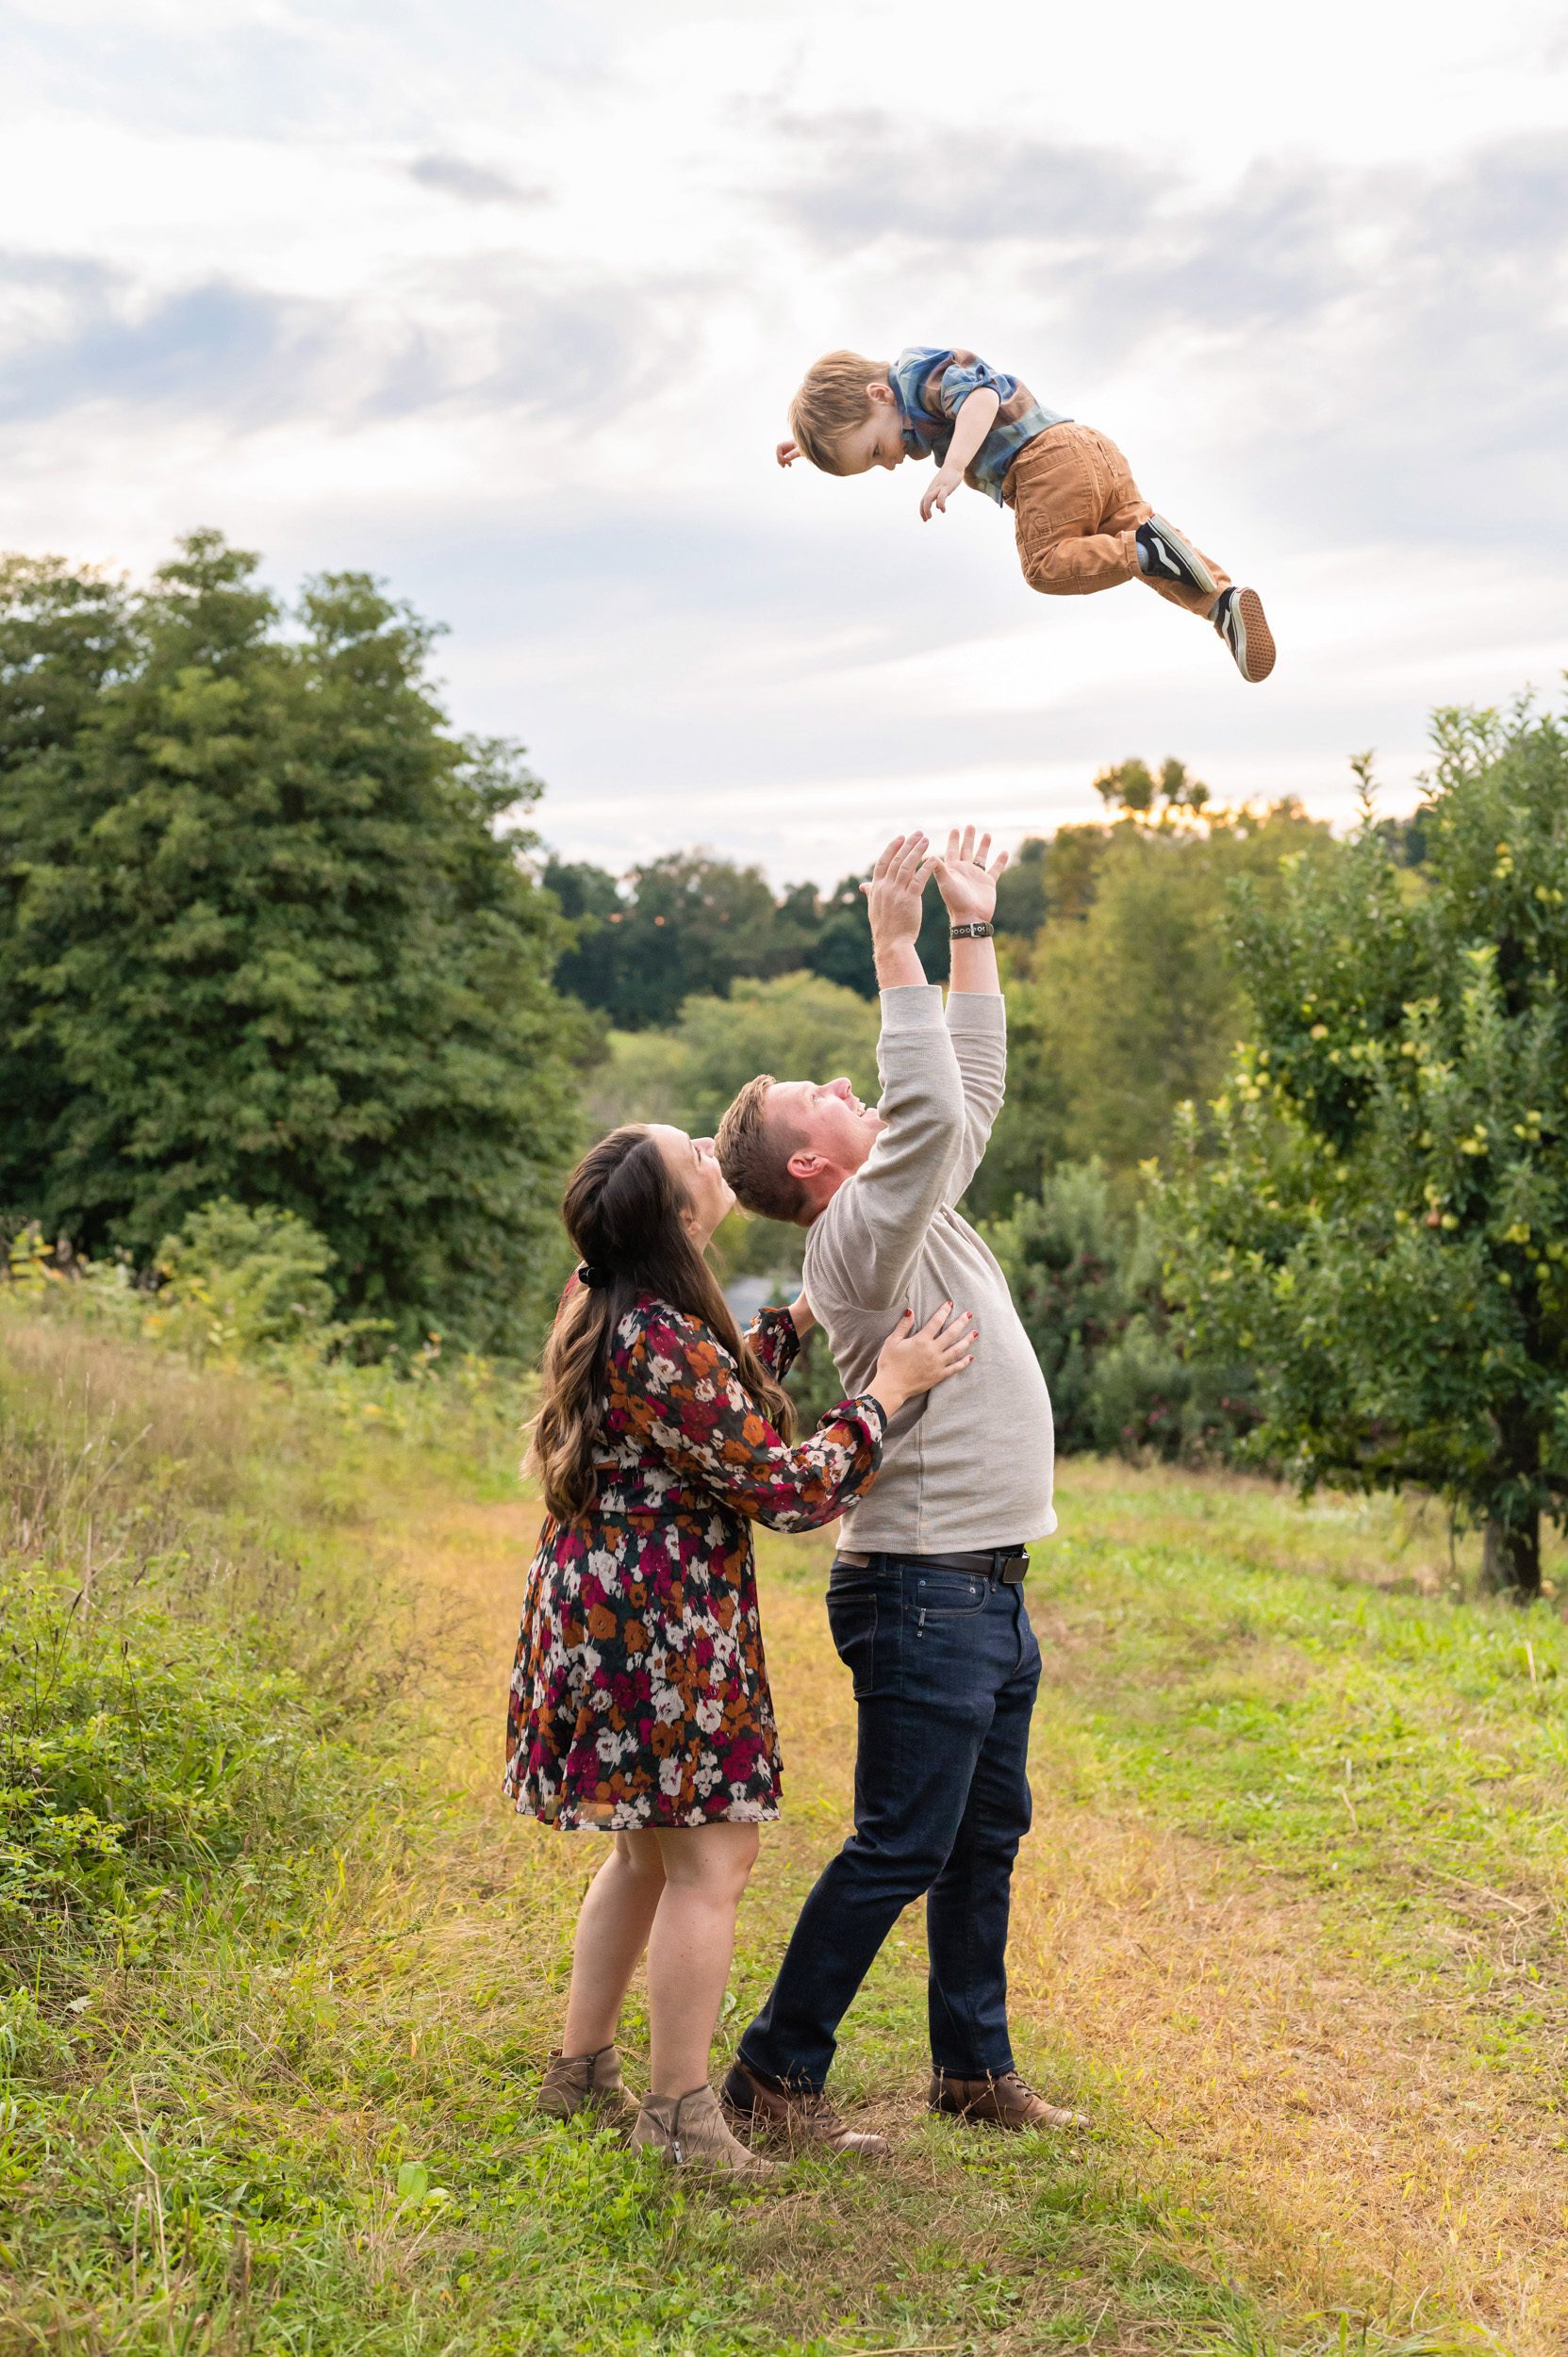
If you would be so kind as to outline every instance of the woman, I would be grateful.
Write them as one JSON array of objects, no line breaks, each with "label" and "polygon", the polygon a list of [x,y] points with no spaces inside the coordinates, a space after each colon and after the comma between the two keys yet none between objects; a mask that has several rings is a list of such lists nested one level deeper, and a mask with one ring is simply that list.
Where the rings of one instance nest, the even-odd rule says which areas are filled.
[{"label": "woman", "polygon": [[589,1151],[570,1178],[562,1211],[582,1263],[554,1321],[532,1450],[549,1510],[530,1575],[511,1694],[506,1785],[519,1808],[552,1825],[609,1831],[614,1847],[587,1891],[579,1920],[562,2050],[552,2056],[539,2102],[557,2118],[588,2106],[629,2119],[614,2042],[628,1982],[647,1948],[652,2090],[636,2115],[633,2143],[738,2173],[767,2167],[731,2135],[707,2080],[710,2048],[731,1961],[736,1906],[757,1852],[759,1823],[778,1816],[779,1755],[758,1622],[751,1520],[792,1531],[829,1523],[875,1478],[886,1425],[906,1401],[970,1363],[973,1325],[947,1310],[916,1334],[907,1311],[882,1353],[869,1393],[834,1408],[806,1441],[790,1445],[791,1406],[779,1385],[811,1320],[805,1305],[763,1312],[743,1341],[702,1253],[733,1199],[708,1140],[656,1125],[617,1129]]}]

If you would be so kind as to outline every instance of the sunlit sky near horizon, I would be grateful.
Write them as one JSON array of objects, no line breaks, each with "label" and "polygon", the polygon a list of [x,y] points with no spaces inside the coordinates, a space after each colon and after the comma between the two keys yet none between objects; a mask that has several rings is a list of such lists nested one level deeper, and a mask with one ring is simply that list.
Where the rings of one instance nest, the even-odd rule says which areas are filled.
[{"label": "sunlit sky near horizon", "polygon": [[[522,738],[548,788],[538,823],[552,846],[614,866],[693,842],[824,882],[860,865],[893,827],[975,814],[1012,840],[1095,812],[1094,771],[1129,754],[1182,756],[1224,800],[1292,793],[1336,818],[1353,805],[1347,755],[1374,746],[1387,809],[1410,806],[1432,705],[1558,691],[1568,641],[1568,19],[1537,0],[1220,13],[1142,0],[1098,8],[835,5],[412,5],[412,0],[11,0],[0,34],[0,436],[8,545],[144,572],[199,523],[259,550],[280,592],[314,569],[366,566],[450,630],[437,667],[458,724]],[[1046,601],[1021,582],[1008,516],[966,490],[923,527],[920,469],[840,483],[772,463],[788,397],[810,357],[844,341],[885,356],[907,342],[965,343],[1122,443],[1147,493],[1266,599],[1281,658],[1265,687],[1245,686],[1210,632],[1132,585],[1093,600]]]}]

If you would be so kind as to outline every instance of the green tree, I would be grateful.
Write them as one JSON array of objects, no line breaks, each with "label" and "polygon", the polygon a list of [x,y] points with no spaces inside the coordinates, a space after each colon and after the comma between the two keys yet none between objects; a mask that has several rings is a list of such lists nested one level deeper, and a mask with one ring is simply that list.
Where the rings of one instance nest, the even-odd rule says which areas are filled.
[{"label": "green tree", "polygon": [[1210,789],[1189,774],[1183,762],[1168,756],[1156,776],[1142,759],[1130,759],[1100,771],[1094,780],[1094,786],[1110,808],[1140,816],[1150,815],[1162,803],[1166,813],[1201,812],[1211,799]]},{"label": "green tree", "polygon": [[1540,1518],[1568,1519],[1568,736],[1523,708],[1509,718],[1450,711],[1437,716],[1437,767],[1422,815],[1426,858],[1414,882],[1371,816],[1345,859],[1294,866],[1281,906],[1250,895],[1239,928],[1256,1010],[1256,1030],[1215,1110],[1212,1160],[1189,1120],[1184,1153],[1162,1195],[1171,1283],[1193,1348],[1256,1361],[1266,1449],[1292,1461],[1303,1484],[1428,1485],[1485,1531],[1484,1568],[1491,1584],[1528,1597],[1540,1590]]},{"label": "green tree", "polygon": [[1048,905],[1047,873],[1050,846],[1044,837],[1032,836],[1024,839],[998,882],[995,924],[997,933],[1032,941],[1046,922]]},{"label": "green tree", "polygon": [[622,921],[627,912],[617,878],[590,863],[567,863],[552,856],[544,865],[539,879],[567,921],[553,975],[554,985],[588,1007],[607,1012],[618,981],[613,929]]},{"label": "green tree", "polygon": [[544,1277],[554,1180],[573,1140],[569,1011],[549,987],[559,921],[519,859],[531,841],[515,820],[539,792],[511,746],[454,738],[426,683],[431,630],[359,573],[321,577],[287,618],[256,581],[256,559],[200,533],[142,594],[49,561],[10,560],[0,583],[0,1202],[93,1253],[119,1246],[144,1260],[201,1205],[221,1196],[296,1213],[325,1240],[342,1310],[386,1320],[408,1342],[433,1327],[475,1346],[520,1345]]},{"label": "green tree", "polygon": [[689,996],[726,994],[736,977],[775,975],[809,965],[821,923],[821,909],[814,886],[791,885],[777,898],[759,867],[744,866],[701,849],[670,852],[631,870],[620,880],[587,863],[548,862],[541,879],[572,926],[572,935],[556,968],[556,983],[623,1030],[668,1026]]},{"label": "green tree", "polygon": [[[878,994],[866,896],[861,889],[862,876],[845,877],[828,898],[820,931],[808,962],[814,971],[829,981],[872,1000]],[[945,982],[949,971],[948,920],[938,893],[932,886],[927,892],[916,946],[930,981]]]},{"label": "green tree", "polygon": [[845,1073],[860,1093],[874,1097],[878,1088],[876,1061],[879,1012],[875,1004],[816,975],[798,972],[769,979],[742,978],[727,997],[698,996],[687,999],[668,1031],[612,1034],[609,1059],[594,1077],[591,1110],[606,1128],[619,1120],[667,1120],[698,1133],[711,1131],[737,1089],[760,1071],[770,1070],[781,1078],[827,1080]]},{"label": "green tree", "polygon": [[1010,1218],[988,1225],[985,1236],[1008,1277],[1020,1317],[1048,1381],[1058,1450],[1065,1455],[1090,1450],[1172,1459],[1224,1454],[1251,1421],[1245,1368],[1186,1364],[1172,1334],[1162,1293],[1159,1245],[1145,1207],[1121,1204],[1101,1165],[1063,1163],[1047,1176],[1037,1198],[1019,1197]]},{"label": "green tree", "polygon": [[1055,844],[1046,863],[1048,917],[1027,965],[1009,990],[1010,1064],[1008,1099],[973,1198],[983,1211],[1000,1212],[1017,1193],[1035,1194],[1056,1162],[1098,1160],[1123,1180],[1167,1146],[1177,1105],[1214,1094],[1246,1022],[1246,973],[1230,957],[1230,881],[1251,874],[1274,891],[1282,857],[1305,848],[1329,854],[1329,830],[1286,802],[1266,813],[1219,813],[1197,824],[1188,816],[1126,817],[1105,830],[1079,830],[1061,871],[1065,908],[1082,913],[1057,915]]}]

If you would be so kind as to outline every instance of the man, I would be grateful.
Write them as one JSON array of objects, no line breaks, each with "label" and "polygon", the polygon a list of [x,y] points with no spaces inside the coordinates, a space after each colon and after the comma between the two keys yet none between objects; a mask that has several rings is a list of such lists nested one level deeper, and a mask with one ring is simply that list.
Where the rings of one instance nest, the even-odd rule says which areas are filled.
[{"label": "man", "polygon": [[[827,1599],[834,1645],[852,1673],[859,1718],[853,1833],[808,1897],[767,2003],[746,2033],[723,2093],[733,2112],[765,2127],[843,2149],[886,2149],[846,2129],[822,2094],[842,2018],[902,1908],[926,1896],[933,2109],[1014,2130],[1081,2123],[1041,2100],[1017,2074],[1007,2029],[1005,1956],[1012,1867],[1031,1817],[1026,1748],[1041,1662],[1023,1600],[1027,1542],[1052,1530],[1053,1433],[1047,1387],[995,1258],[955,1208],[978,1168],[1003,1096],[1006,1029],[991,923],[1004,854],[967,827],[937,859],[921,832],[894,838],[878,861],[867,891],[882,1009],[880,1108],[864,1108],[848,1082],[752,1080],[728,1109],[716,1139],[721,1167],[743,1206],[807,1228],[803,1289],[849,1392],[865,1389],[883,1340],[907,1308],[919,1322],[951,1300],[976,1315],[979,1342],[972,1369],[904,1409],[889,1426],[879,1480],[845,1519]],[[936,875],[953,938],[949,997],[928,984],[916,948],[925,884]]]}]

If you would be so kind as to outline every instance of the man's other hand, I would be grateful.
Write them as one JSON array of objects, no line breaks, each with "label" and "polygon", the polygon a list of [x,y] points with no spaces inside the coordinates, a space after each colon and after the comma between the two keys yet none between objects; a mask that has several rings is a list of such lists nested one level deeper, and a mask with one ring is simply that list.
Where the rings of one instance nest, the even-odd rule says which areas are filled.
[{"label": "man's other hand", "polygon": [[924,887],[938,864],[930,853],[928,838],[920,831],[893,838],[877,860],[870,880],[859,887],[867,898],[869,920],[874,948],[883,949],[915,943],[920,928]]},{"label": "man's other hand", "polygon": [[946,854],[933,865],[951,924],[990,922],[994,915],[998,880],[1009,863],[1010,854],[1004,850],[990,858],[991,838],[988,832],[981,834],[978,844],[974,826],[949,832]]}]

